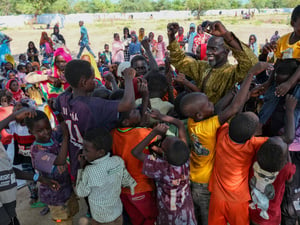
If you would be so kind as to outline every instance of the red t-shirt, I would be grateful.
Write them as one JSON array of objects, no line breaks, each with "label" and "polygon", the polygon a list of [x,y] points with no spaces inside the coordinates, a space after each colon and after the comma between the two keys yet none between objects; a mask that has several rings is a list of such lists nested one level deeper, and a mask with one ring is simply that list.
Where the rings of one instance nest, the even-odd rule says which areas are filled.
[{"label": "red t-shirt", "polygon": [[[113,154],[119,156],[124,160],[126,168],[130,174],[138,184],[135,188],[135,194],[149,191],[153,191],[155,186],[152,179],[151,179],[142,173],[143,166],[143,162],[134,157],[131,153],[132,149],[144,139],[152,130],[151,128],[141,128],[121,128],[113,129],[111,132],[113,140],[113,144],[112,149]],[[122,188],[122,193],[130,193],[130,188]],[[144,152],[145,154],[149,154],[149,150],[145,147]]]},{"label": "red t-shirt", "polygon": [[275,195],[274,199],[270,200],[269,203],[269,208],[267,212],[269,216],[269,220],[266,220],[260,216],[261,209],[253,209],[249,208],[251,212],[249,212],[251,220],[256,223],[262,225],[276,225],[280,224],[281,220],[281,204],[283,197],[285,189],[285,182],[289,180],[295,174],[296,170],[296,166],[292,163],[288,162],[281,171],[280,171],[273,184],[273,186],[275,190]]}]

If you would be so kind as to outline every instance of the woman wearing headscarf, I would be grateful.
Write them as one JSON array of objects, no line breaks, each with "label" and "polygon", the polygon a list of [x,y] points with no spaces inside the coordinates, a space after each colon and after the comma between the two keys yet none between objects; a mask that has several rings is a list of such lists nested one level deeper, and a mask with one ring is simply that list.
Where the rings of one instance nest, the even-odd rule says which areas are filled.
[{"label": "woman wearing headscarf", "polygon": [[63,46],[64,44],[65,46],[65,40],[63,36],[63,34],[62,36],[59,32],[59,26],[57,25],[55,25],[53,29],[53,33],[51,34],[51,38],[54,44],[54,50],[55,50]]},{"label": "woman wearing headscarf", "polygon": [[178,35],[176,37],[177,42],[179,42],[180,46],[180,48],[183,48],[185,46],[184,33],[184,29],[181,25],[178,30]]},{"label": "woman wearing headscarf", "polygon": [[258,51],[258,48],[256,35],[252,34],[249,36],[249,47],[253,52],[257,57],[259,53]]},{"label": "woman wearing headscarf", "polygon": [[40,42],[40,49],[43,56],[43,59],[46,60],[51,63],[52,62],[54,49],[53,48],[53,43],[51,39],[49,38],[47,33],[46,32],[42,32]]},{"label": "woman wearing headscarf", "polygon": [[129,44],[129,48],[130,60],[135,56],[133,55],[141,54],[141,43],[137,40],[137,36],[134,34],[132,34],[131,37],[132,37],[131,39],[131,43]]},{"label": "woman wearing headscarf", "polygon": [[89,62],[93,68],[94,69],[95,77],[98,80],[102,81],[102,78],[100,73],[96,62],[93,56],[89,53],[85,53],[81,56],[81,60],[84,60]]},{"label": "woman wearing headscarf", "polygon": [[118,33],[114,33],[114,40],[112,44],[112,63],[119,63],[124,62],[124,46],[122,42],[121,40],[120,42],[120,37]]},{"label": "woman wearing headscarf", "polygon": [[141,42],[144,38],[145,36],[145,32],[144,28],[140,28],[139,31],[138,41]]},{"label": "woman wearing headscarf", "polygon": [[66,80],[64,74],[65,67],[67,63],[68,62],[72,60],[72,59],[71,55],[67,52],[65,48],[58,48],[54,53],[54,60],[53,67],[52,69],[40,71],[28,74],[25,78],[27,82],[32,84],[39,83],[40,83],[40,88],[42,92],[45,99],[46,100],[49,98],[54,98],[56,97],[66,89],[70,86],[69,85]]}]

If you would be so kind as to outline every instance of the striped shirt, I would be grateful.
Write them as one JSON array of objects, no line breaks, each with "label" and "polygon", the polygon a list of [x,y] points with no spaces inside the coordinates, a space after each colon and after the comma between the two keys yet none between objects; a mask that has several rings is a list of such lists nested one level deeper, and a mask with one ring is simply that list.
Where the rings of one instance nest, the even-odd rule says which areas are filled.
[{"label": "striped shirt", "polygon": [[130,187],[133,193],[135,188],[136,184],[135,180],[129,174],[125,167],[124,161],[120,157],[116,156],[111,156],[108,154],[103,157],[93,161],[91,165],[85,166],[87,168],[78,170],[78,175],[76,184],[77,196],[84,197],[88,196],[88,198],[91,210],[92,218],[98,222],[102,223],[106,223],[111,222],[118,218],[122,213],[122,204],[120,198],[121,191],[121,187]]}]

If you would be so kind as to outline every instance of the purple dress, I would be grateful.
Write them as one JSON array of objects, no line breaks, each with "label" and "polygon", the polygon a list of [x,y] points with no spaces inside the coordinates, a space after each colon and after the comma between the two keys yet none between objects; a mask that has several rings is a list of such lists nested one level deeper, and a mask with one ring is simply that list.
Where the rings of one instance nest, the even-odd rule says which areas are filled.
[{"label": "purple dress", "polygon": [[60,189],[57,191],[52,190],[48,185],[42,184],[40,186],[40,200],[44,203],[52,206],[63,205],[70,197],[72,192],[72,188],[70,176],[68,172],[67,164],[63,165],[57,166],[53,164],[56,158],[60,151],[60,146],[57,141],[52,138],[51,137],[50,142],[46,143],[42,143],[34,142],[31,148],[31,152],[33,167],[38,170],[41,175],[57,181],[60,185]]},{"label": "purple dress", "polygon": [[69,155],[70,159],[71,174],[76,180],[77,173],[79,166],[78,156],[82,148],[83,138],[86,132],[87,131],[94,128],[103,127],[110,131],[113,127],[114,128],[118,120],[118,107],[119,101],[111,101],[102,99],[97,97],[81,96],[74,98],[72,93],[68,92],[63,92],[57,99],[56,110],[62,114],[66,124],[67,124],[70,135]]},{"label": "purple dress", "polygon": [[159,213],[157,221],[157,225],[197,225],[194,214],[194,209],[189,183],[189,161],[181,166],[174,166],[170,165],[167,161],[157,158],[151,155],[150,155],[144,160],[143,169],[143,173],[149,177],[154,179],[156,183],[157,190],[158,206]]}]

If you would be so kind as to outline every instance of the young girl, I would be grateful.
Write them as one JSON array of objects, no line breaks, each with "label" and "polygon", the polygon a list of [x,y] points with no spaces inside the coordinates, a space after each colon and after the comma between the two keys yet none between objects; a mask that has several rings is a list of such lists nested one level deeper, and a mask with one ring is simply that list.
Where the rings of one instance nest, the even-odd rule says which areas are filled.
[{"label": "young girl", "polygon": [[130,61],[135,55],[140,54],[141,54],[141,43],[137,40],[137,36],[134,34],[132,34],[131,37],[132,37],[131,40],[131,44],[130,42],[129,47]]},{"label": "young girl", "polygon": [[114,36],[114,40],[112,44],[112,63],[119,63],[124,62],[124,46],[122,42],[121,40],[120,42],[120,37],[118,33],[115,33]]},{"label": "young girl", "polygon": [[156,60],[162,60],[160,61],[164,60],[165,56],[166,48],[165,42],[163,42],[163,36],[161,35],[158,36],[158,41],[156,45]]},{"label": "young girl", "polygon": [[37,49],[34,44],[34,42],[30,41],[28,44],[27,54],[28,58],[28,61],[31,62],[38,62],[39,64],[39,57],[38,59],[39,53]]},{"label": "young girl", "polygon": [[43,59],[45,59],[49,61],[51,63],[52,61],[54,49],[53,51],[53,45],[54,45],[52,41],[48,36],[46,32],[42,32],[40,42],[40,46],[41,52],[43,56]]},{"label": "young girl", "polygon": [[256,35],[252,34],[249,36],[249,44],[248,44],[250,49],[251,49],[256,56],[258,56],[258,47]]},{"label": "young girl", "polygon": [[13,97],[13,98],[16,102],[20,102],[22,99],[26,98],[26,97],[23,91],[20,89],[18,81],[14,79],[10,79],[10,81],[9,79],[6,85],[6,89],[10,92],[12,93]]}]

